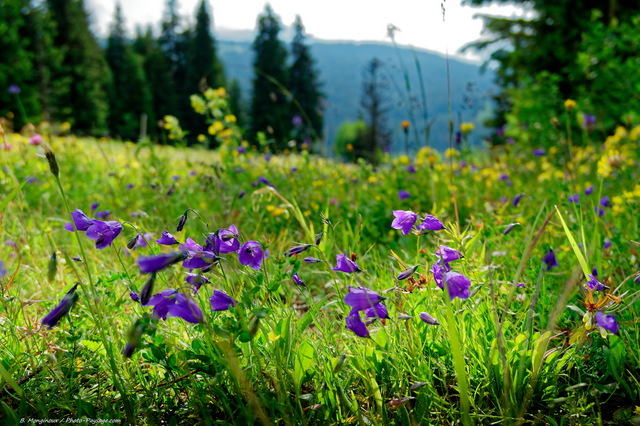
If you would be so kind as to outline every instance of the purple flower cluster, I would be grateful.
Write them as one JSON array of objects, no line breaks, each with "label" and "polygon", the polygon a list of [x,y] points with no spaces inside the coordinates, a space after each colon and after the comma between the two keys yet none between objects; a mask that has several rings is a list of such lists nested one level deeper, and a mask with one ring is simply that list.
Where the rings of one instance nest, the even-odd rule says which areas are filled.
[{"label": "purple flower cluster", "polygon": [[[388,312],[386,306],[381,302],[386,299],[376,292],[363,287],[354,288],[350,286],[349,291],[345,296],[344,303],[352,308],[349,314],[345,319],[346,327],[360,337],[369,337],[369,331],[366,326],[372,322],[377,318],[382,319],[388,318]],[[364,312],[365,317],[370,319],[365,325],[359,312]]]},{"label": "purple flower cluster", "polygon": [[95,241],[95,245],[97,249],[103,249],[110,246],[115,238],[119,235],[123,228],[121,223],[116,221],[103,221],[95,219],[91,219],[82,212],[83,211],[78,209],[71,213],[73,221],[68,223],[64,226],[65,229],[72,232],[76,230],[79,231],[86,232],[87,237]]},{"label": "purple flower cluster", "polygon": [[[414,226],[418,218],[417,214],[411,211],[394,210],[393,213],[395,217],[391,225],[392,228],[400,230],[405,236],[412,232]],[[445,229],[445,228],[441,221],[434,216],[427,214],[420,224],[417,225],[416,230],[422,233],[430,230],[435,231]]]},{"label": "purple flower cluster", "polygon": [[460,252],[447,246],[441,245],[436,251],[436,255],[439,259],[431,268],[436,283],[442,290],[446,286],[451,300],[457,297],[460,299],[466,299],[470,297],[470,280],[463,275],[457,272],[451,271],[449,263],[462,258],[463,256]]}]

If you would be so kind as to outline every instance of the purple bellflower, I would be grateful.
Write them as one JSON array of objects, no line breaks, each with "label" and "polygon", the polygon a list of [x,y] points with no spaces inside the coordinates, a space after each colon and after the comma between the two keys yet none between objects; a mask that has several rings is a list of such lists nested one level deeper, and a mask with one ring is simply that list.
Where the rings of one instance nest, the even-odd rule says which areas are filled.
[{"label": "purple bellflower", "polygon": [[4,277],[7,273],[7,269],[6,269],[3,261],[0,261],[0,279],[4,278]]},{"label": "purple bellflower", "polygon": [[600,201],[599,203],[601,207],[605,207],[607,208],[612,206],[610,199],[608,196],[603,196]]},{"label": "purple bellflower", "polygon": [[397,211],[393,211],[395,218],[393,221],[391,226],[392,228],[401,230],[404,235],[408,235],[411,231],[417,219],[417,214],[411,211],[395,210]]},{"label": "purple bellflower", "polygon": [[57,306],[47,315],[42,319],[42,324],[46,326],[50,329],[57,325],[57,324],[65,315],[69,313],[71,309],[77,300],[79,296],[75,292],[79,284],[75,284],[63,297]]},{"label": "purple bellflower", "polygon": [[87,237],[95,241],[95,247],[98,249],[103,249],[110,246],[115,238],[119,235],[123,228],[121,223],[114,221],[107,221],[93,220],[93,225],[86,230]]},{"label": "purple bellflower", "polygon": [[519,194],[515,196],[512,202],[512,205],[515,207],[519,204],[520,200],[526,195],[524,194]]},{"label": "purple bellflower", "polygon": [[198,305],[191,299],[189,299],[183,294],[175,290],[168,289],[152,296],[144,306],[154,306],[153,313],[156,317],[164,320],[168,317],[179,317],[188,322],[196,324],[200,322],[203,318],[202,312]]},{"label": "purple bellflower", "polygon": [[545,150],[541,149],[535,149],[533,152],[533,156],[536,157],[538,157],[546,155],[546,154]]},{"label": "purple bellflower", "polygon": [[427,214],[421,223],[417,227],[418,230],[423,231],[430,230],[435,231],[445,229],[445,228],[441,221],[432,215]]},{"label": "purple bellflower", "polygon": [[238,230],[235,225],[231,225],[228,229],[220,229],[214,233],[210,234],[207,238],[205,248],[205,250],[210,250],[217,254],[236,253],[240,248],[240,244],[238,240]]},{"label": "purple bellflower", "polygon": [[70,223],[65,224],[64,228],[69,231],[73,232],[75,223],[75,228],[79,231],[85,231],[93,225],[93,220],[84,214],[81,209],[77,209],[71,213],[72,218],[74,223],[68,222]]},{"label": "purple bellflower", "polygon": [[542,260],[547,266],[547,271],[550,271],[555,267],[559,266],[554,252],[552,248],[550,248],[544,256]]},{"label": "purple bellflower", "polygon": [[361,269],[350,259],[344,254],[338,254],[336,257],[336,266],[330,270],[343,272],[348,273],[354,273],[361,272]]},{"label": "purple bellflower", "polygon": [[456,250],[446,246],[440,245],[436,251],[436,255],[439,259],[440,262],[444,262],[446,264],[452,261],[460,259],[463,257],[462,253]]},{"label": "purple bellflower", "polygon": [[398,196],[399,200],[403,200],[407,199],[411,197],[411,194],[408,192],[404,190],[399,190],[398,192]]},{"label": "purple bellflower", "polygon": [[373,308],[385,298],[376,292],[363,287],[354,288],[349,285],[349,292],[345,296],[344,303],[352,307],[351,314],[363,310]]},{"label": "purple bellflower", "polygon": [[422,321],[430,325],[440,325],[440,323],[433,317],[429,314],[425,312],[421,312],[420,314],[419,312],[419,316]]},{"label": "purple bellflower", "polygon": [[617,323],[616,318],[612,315],[607,315],[602,312],[598,311],[595,316],[596,320],[596,325],[602,329],[610,331],[614,334],[619,334],[619,327]]},{"label": "purple bellflower", "polygon": [[410,277],[415,273],[417,269],[420,265],[416,265],[416,266],[409,268],[399,274],[397,277],[398,280],[404,280]]},{"label": "purple bellflower", "polygon": [[351,314],[345,318],[346,327],[353,332],[356,336],[365,338],[370,336],[369,331],[364,323],[360,317],[359,313],[355,312],[356,313]]},{"label": "purple bellflower", "polygon": [[445,268],[437,263],[434,263],[431,269],[435,281],[439,288],[443,289],[443,277],[446,270]]},{"label": "purple bellflower", "polygon": [[186,242],[178,247],[180,250],[186,252],[187,256],[182,265],[185,268],[193,270],[194,269],[201,269],[209,267],[218,257],[212,252],[204,250],[201,246],[194,242],[191,238],[187,238]]},{"label": "purple bellflower", "polygon": [[450,299],[452,300],[456,297],[461,299],[465,299],[469,298],[470,294],[470,280],[462,274],[455,272],[448,272],[444,274],[444,282],[446,283],[449,293]]},{"label": "purple bellflower", "polygon": [[571,196],[569,196],[568,201],[570,203],[579,203],[580,198],[579,194],[575,194]]},{"label": "purple bellflower", "polygon": [[293,274],[291,278],[295,284],[301,286],[305,286],[305,284],[297,272]]},{"label": "purple bellflower", "polygon": [[216,289],[213,294],[210,298],[210,302],[212,311],[223,311],[227,310],[231,307],[235,306],[238,302],[234,299],[225,293]]},{"label": "purple bellflower", "polygon": [[177,252],[165,253],[153,256],[139,256],[137,262],[142,274],[157,272],[185,259],[187,255],[185,252],[181,251],[175,251]]},{"label": "purple bellflower", "polygon": [[238,258],[240,263],[245,266],[248,266],[255,270],[259,270],[262,264],[263,260],[269,257],[269,251],[265,249],[264,252],[260,243],[255,241],[246,241],[240,248]]},{"label": "purple bellflower", "polygon": [[322,262],[322,260],[312,257],[306,257],[302,260],[306,263],[313,264],[317,263]]},{"label": "purple bellflower", "polygon": [[176,245],[180,244],[174,236],[167,231],[163,231],[162,235],[160,239],[156,240],[156,243],[163,245]]},{"label": "purple bellflower", "polygon": [[590,279],[586,284],[588,288],[592,291],[600,291],[604,290],[609,287],[606,286],[602,283],[593,275],[589,274],[588,276]]},{"label": "purple bellflower", "polygon": [[200,274],[196,274],[188,273],[186,279],[185,279],[187,283],[193,286],[194,295],[195,295],[202,285],[203,284],[210,283],[210,280],[206,277]]},{"label": "purple bellflower", "polygon": [[587,195],[590,195],[594,190],[594,186],[590,186],[586,188],[584,192],[586,196]]},{"label": "purple bellflower", "polygon": [[305,251],[309,248],[313,246],[312,244],[303,244],[305,245],[296,246],[284,252],[284,256],[289,257],[301,253]]}]

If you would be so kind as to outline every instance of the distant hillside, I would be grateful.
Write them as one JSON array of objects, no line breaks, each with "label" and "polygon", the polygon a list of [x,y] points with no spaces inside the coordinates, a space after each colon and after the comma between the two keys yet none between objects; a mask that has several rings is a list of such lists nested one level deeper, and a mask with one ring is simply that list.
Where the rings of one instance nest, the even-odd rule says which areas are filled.
[{"label": "distant hillside", "polygon": [[[448,147],[448,106],[446,60],[443,56],[420,49],[396,48],[387,44],[344,42],[332,42],[309,40],[311,51],[317,63],[326,98],[325,127],[326,147],[330,149],[337,129],[344,120],[355,120],[359,117],[363,70],[373,56],[381,60],[392,84],[389,89],[389,110],[387,125],[394,135],[394,150],[399,150],[403,145],[403,137],[400,127],[401,120],[410,120],[410,104],[413,104],[413,118],[418,123],[424,123],[420,86],[416,64],[420,66],[425,89],[428,118],[435,119],[431,137],[431,146],[440,149]],[[477,114],[488,105],[488,94],[492,87],[493,74],[489,71],[481,75],[477,65],[450,58],[451,92],[453,118],[457,125],[461,121],[473,121]],[[218,39],[218,49],[228,77],[238,79],[243,89],[244,100],[248,101],[251,89],[253,55],[250,42]],[[405,69],[408,76],[408,82],[413,100],[408,96],[404,76]],[[480,141],[479,132],[475,132],[475,142]],[[420,144],[424,143],[421,137]],[[412,134],[413,141],[416,136]]]}]

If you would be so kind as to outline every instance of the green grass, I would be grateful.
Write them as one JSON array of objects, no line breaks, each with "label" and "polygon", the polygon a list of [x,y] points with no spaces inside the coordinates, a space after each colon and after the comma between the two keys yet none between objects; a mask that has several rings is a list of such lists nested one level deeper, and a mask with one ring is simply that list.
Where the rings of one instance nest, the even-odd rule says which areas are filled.
[{"label": "green grass", "polygon": [[[573,148],[570,179],[564,172],[566,166],[552,155],[533,158],[529,149],[514,147],[466,152],[452,162],[424,149],[413,160],[417,173],[407,172],[408,158],[389,159],[378,167],[342,164],[301,153],[265,159],[263,155],[107,142],[69,136],[50,140],[60,168],[60,181],[72,210],[79,208],[92,217],[91,202],[111,211],[110,219],[128,223],[111,247],[99,251],[83,233],[78,233],[84,255],[74,235],[62,228],[70,219],[49,166],[20,135],[7,135],[14,149],[1,155],[1,240],[17,244],[0,246],[0,258],[8,271],[0,281],[0,352],[1,414],[4,423],[19,423],[20,419],[116,419],[137,424],[323,424],[597,424],[624,423],[639,415],[639,336],[637,290],[640,190],[636,165],[622,165],[605,179],[596,172],[601,148]],[[172,232],[182,243],[189,236],[201,245],[209,232],[237,225],[242,241],[257,240],[271,252],[259,271],[240,265],[235,254],[224,255],[219,267],[206,274],[210,280],[193,298],[203,311],[204,320],[195,326],[179,318],[153,319],[150,309],[131,300],[129,291],[140,292],[148,277],[139,274],[136,257],[168,251],[155,243],[130,251],[125,244],[137,232]],[[586,311],[583,269],[593,268],[623,302],[609,304],[621,328],[618,336],[585,329],[582,320]],[[369,324],[370,338],[360,338],[344,327],[350,308],[342,301],[350,286],[363,286],[384,295],[390,318]],[[430,270],[440,243],[455,248],[465,255],[450,266],[471,279],[471,298],[451,300],[435,284]],[[394,209],[433,214],[446,224],[448,230],[405,236],[390,227]],[[75,282],[80,282],[78,304],[50,331],[40,323]],[[180,264],[158,273],[154,292],[178,287],[192,297]],[[218,289],[240,301],[229,311],[211,312],[208,298]],[[363,273],[347,274],[330,270],[338,253],[352,254]],[[139,319],[144,334],[131,359],[121,356],[130,329]],[[297,244],[310,243],[324,230],[322,243],[297,256],[285,257],[282,253]],[[560,266],[548,272],[540,259],[553,246]],[[395,277],[407,266],[421,265],[413,279],[398,282]],[[613,203],[600,218],[593,210],[606,194]],[[419,320],[419,312],[429,312],[442,325],[431,326]],[[179,217],[193,208],[183,232],[175,232]],[[297,271],[307,287],[295,286],[290,277]],[[629,136],[628,145],[638,159],[638,141]],[[316,265],[301,262],[306,255],[324,260]],[[275,190],[257,183],[261,175],[275,185]],[[580,204],[568,204],[568,196],[580,193]],[[516,207],[510,201],[521,192],[526,195]],[[401,188],[412,195],[404,201],[397,198]],[[506,225],[520,223],[510,234],[503,235]],[[597,187],[592,196],[583,193],[589,185]],[[512,186],[499,176],[505,172]],[[51,270],[54,251],[57,269]],[[603,250],[605,238],[613,244]]]}]

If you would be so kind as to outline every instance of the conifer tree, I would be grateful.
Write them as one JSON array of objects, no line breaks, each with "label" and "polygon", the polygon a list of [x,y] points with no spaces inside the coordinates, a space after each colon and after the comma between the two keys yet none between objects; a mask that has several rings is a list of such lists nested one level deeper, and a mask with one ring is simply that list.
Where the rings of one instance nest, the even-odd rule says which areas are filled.
[{"label": "conifer tree", "polygon": [[291,128],[291,109],[285,86],[288,81],[286,60],[287,52],[283,42],[278,38],[281,27],[281,22],[267,3],[263,14],[258,17],[258,33],[253,43],[254,59],[253,66],[254,70],[253,89],[250,112],[251,118],[250,137],[254,142],[258,132],[264,132],[267,138],[273,141],[276,150],[283,149],[288,141]]},{"label": "conifer tree", "polygon": [[[196,12],[196,24],[191,33],[188,55],[187,79],[187,100],[191,94],[203,92],[208,87],[218,88],[224,85],[224,78],[223,67],[216,54],[216,43],[212,33],[212,25],[206,1],[202,0]],[[207,126],[205,121],[205,117],[189,109],[185,118],[185,126],[194,134],[200,134],[205,132]]]},{"label": "conifer tree", "polygon": [[133,140],[138,136],[140,127],[141,118],[143,114],[149,117],[150,105],[150,95],[141,58],[136,54],[127,40],[120,3],[116,3],[115,13],[108,40],[105,55],[110,68],[112,77],[109,87],[109,113],[108,120],[110,132],[114,135]]},{"label": "conifer tree", "polygon": [[60,67],[53,72],[52,79],[57,82],[57,90],[54,96],[55,109],[54,118],[72,123],[76,132],[85,133],[102,134],[106,129],[106,120],[108,108],[106,89],[109,78],[109,71],[103,54],[96,40],[89,27],[89,17],[85,9],[84,0],[46,0],[55,26],[54,44],[62,50],[62,59]]},{"label": "conifer tree", "polygon": [[299,142],[310,141],[323,138],[323,110],[322,104],[323,96],[320,90],[320,84],[318,80],[318,72],[308,46],[305,43],[305,32],[300,16],[296,16],[294,27],[295,32],[291,49],[293,61],[289,71],[289,88],[293,101],[292,109],[293,117],[293,137]]},{"label": "conifer tree", "polygon": [[0,5],[0,51],[3,58],[0,62],[0,114],[5,115],[10,112],[14,114],[14,123],[17,131],[29,121],[33,121],[40,114],[41,104],[38,94],[36,67],[33,66],[36,61],[35,47],[36,35],[30,25],[28,14],[22,13],[29,9],[29,0],[1,0]]},{"label": "conifer tree", "polygon": [[390,134],[386,127],[386,114],[388,111],[388,99],[386,94],[389,84],[380,71],[383,64],[379,59],[373,58],[366,67],[364,71],[362,91],[362,95],[360,105],[364,112],[364,119],[367,129],[358,140],[357,144],[354,145],[354,154],[356,158],[363,158],[375,165],[379,160],[381,151],[389,149],[390,138]]}]

